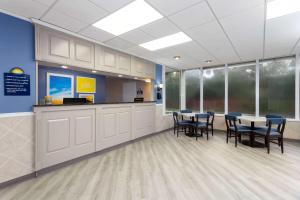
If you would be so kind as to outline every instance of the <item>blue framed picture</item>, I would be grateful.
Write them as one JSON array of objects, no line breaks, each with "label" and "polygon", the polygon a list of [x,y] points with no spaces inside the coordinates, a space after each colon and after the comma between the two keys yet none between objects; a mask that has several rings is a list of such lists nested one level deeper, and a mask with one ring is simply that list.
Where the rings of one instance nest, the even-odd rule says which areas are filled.
[{"label": "blue framed picture", "polygon": [[47,96],[51,96],[53,100],[54,99],[62,99],[65,97],[74,97],[74,76],[70,75],[61,74],[51,73],[47,73]]}]

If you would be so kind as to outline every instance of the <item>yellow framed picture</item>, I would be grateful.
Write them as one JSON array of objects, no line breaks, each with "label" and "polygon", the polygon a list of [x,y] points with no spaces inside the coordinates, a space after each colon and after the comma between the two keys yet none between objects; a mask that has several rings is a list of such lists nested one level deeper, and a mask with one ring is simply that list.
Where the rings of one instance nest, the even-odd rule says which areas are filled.
[{"label": "yellow framed picture", "polygon": [[77,76],[77,93],[96,93],[96,80],[95,78],[85,77]]}]

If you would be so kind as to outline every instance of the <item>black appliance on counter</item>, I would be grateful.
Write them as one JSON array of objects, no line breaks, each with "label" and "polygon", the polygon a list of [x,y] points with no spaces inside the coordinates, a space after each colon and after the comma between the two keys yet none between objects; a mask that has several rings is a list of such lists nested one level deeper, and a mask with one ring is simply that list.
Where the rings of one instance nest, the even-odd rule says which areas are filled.
[{"label": "black appliance on counter", "polygon": [[143,102],[144,100],[144,98],[134,98],[134,102]]},{"label": "black appliance on counter", "polygon": [[63,98],[63,104],[85,104],[87,103],[87,99],[85,98]]}]

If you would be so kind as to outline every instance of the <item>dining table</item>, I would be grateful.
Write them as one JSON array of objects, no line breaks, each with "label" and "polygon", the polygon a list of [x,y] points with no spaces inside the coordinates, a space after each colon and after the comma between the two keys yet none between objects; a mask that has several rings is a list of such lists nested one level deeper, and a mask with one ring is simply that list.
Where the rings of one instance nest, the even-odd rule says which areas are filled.
[{"label": "dining table", "polygon": [[249,140],[242,140],[241,143],[248,146],[252,147],[261,148],[265,147],[265,144],[257,141],[255,141],[255,135],[254,131],[256,127],[255,126],[256,123],[262,123],[266,122],[266,118],[265,117],[247,116],[238,116],[237,119],[243,121],[241,122],[246,122],[250,123],[250,127],[252,131],[251,132],[249,135]]}]

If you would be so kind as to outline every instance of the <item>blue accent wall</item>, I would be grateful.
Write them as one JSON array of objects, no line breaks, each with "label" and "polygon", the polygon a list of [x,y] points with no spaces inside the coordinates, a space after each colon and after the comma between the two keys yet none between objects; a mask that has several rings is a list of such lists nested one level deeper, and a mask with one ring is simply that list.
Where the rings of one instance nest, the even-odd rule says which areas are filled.
[{"label": "blue accent wall", "polygon": [[[1,25],[0,34],[0,113],[27,112],[32,111],[32,107],[35,103],[36,91],[36,80],[35,58],[34,51],[35,53],[34,40],[34,26],[29,22],[1,13],[0,14],[0,27]],[[4,88],[3,73],[7,72],[14,67],[20,67],[24,70],[26,74],[30,75],[31,86],[30,90],[31,90],[30,96],[4,96]]]},{"label": "blue accent wall", "polygon": [[106,85],[106,80],[105,76],[87,73],[71,70],[59,68],[42,66],[39,66],[38,75],[38,92],[39,98],[38,96],[39,101],[45,97],[47,92],[47,73],[56,73],[60,74],[73,75],[74,77],[74,94],[76,98],[80,95],[76,92],[76,87],[77,83],[76,82],[76,78],[77,76],[81,76],[93,78],[96,78],[96,88],[95,99],[95,103],[98,103],[105,102],[106,94],[106,90],[105,83]]},{"label": "blue accent wall", "polygon": [[[162,65],[158,64],[156,64],[156,74],[155,85],[163,84],[162,81]],[[164,98],[162,92],[161,90],[161,96],[162,98],[158,100],[157,97],[156,92],[157,94],[157,88],[155,88],[155,95],[156,103],[158,104],[162,104],[162,99]]]}]

